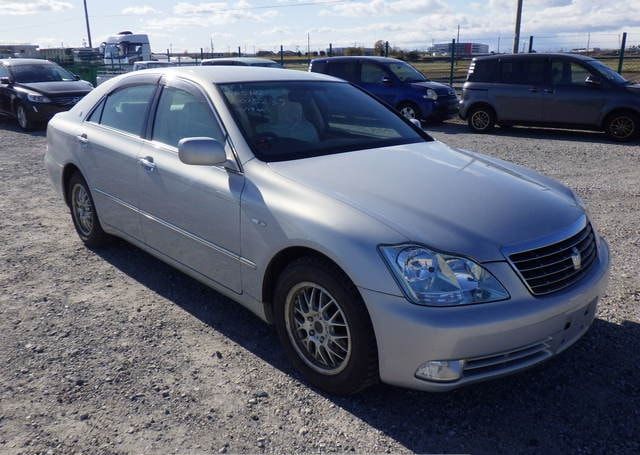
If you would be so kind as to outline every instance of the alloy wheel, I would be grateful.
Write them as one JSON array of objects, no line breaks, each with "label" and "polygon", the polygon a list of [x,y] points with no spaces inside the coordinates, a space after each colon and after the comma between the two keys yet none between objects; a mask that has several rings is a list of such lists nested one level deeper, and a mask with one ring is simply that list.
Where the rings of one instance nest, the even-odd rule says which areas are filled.
[{"label": "alloy wheel", "polygon": [[289,291],[285,303],[285,317],[286,329],[291,342],[299,357],[311,368],[317,372],[326,375],[335,375],[344,370],[350,360],[352,347],[351,333],[345,313],[335,298],[324,288],[314,283],[304,282],[296,285]]},{"label": "alloy wheel", "polygon": [[611,135],[618,139],[627,139],[634,133],[635,129],[635,125],[633,119],[628,116],[622,115],[612,119],[609,126],[609,130]]},{"label": "alloy wheel", "polygon": [[415,109],[413,107],[406,105],[407,106],[403,106],[400,110],[400,112],[405,118],[409,119],[413,119],[417,118]]},{"label": "alloy wheel", "polygon": [[72,209],[78,225],[79,229],[84,236],[90,236],[93,230],[94,216],[93,205],[87,191],[84,186],[77,184],[73,187],[72,194]]},{"label": "alloy wheel", "polygon": [[27,113],[26,113],[25,109],[22,105],[18,105],[16,113],[17,119],[19,126],[23,129],[27,129],[28,125]]},{"label": "alloy wheel", "polygon": [[489,115],[486,111],[482,110],[478,110],[473,113],[471,119],[472,124],[475,129],[481,131],[487,129],[490,125],[491,120]]}]

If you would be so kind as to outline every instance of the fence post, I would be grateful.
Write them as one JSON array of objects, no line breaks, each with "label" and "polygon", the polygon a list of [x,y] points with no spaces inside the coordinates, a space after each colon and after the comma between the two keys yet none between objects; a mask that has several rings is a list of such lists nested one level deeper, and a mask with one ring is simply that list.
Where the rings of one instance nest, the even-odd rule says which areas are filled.
[{"label": "fence post", "polygon": [[333,55],[332,43],[329,43],[329,57],[332,57]]},{"label": "fence post", "polygon": [[204,55],[203,48],[200,48],[200,59],[201,61],[204,60]]},{"label": "fence post", "polygon": [[451,54],[450,73],[449,82],[452,87],[453,85],[454,69],[455,63],[456,43],[455,37],[453,40],[452,38],[451,49]]},{"label": "fence post", "polygon": [[626,43],[627,33],[623,31],[621,46],[619,54],[618,71],[618,73],[622,73]]},{"label": "fence post", "polygon": [[284,66],[284,56],[283,45],[280,45],[280,63],[283,68]]},{"label": "fence post", "polygon": [[388,57],[389,53],[389,42],[387,41],[385,41],[385,57]]},{"label": "fence post", "polygon": [[238,57],[241,57],[242,56],[241,51],[241,46],[238,46]]},{"label": "fence post", "polygon": [[533,36],[530,36],[529,39],[529,45],[528,52],[531,53],[533,52]]},{"label": "fence post", "polygon": [[171,60],[170,52],[168,48],[166,51],[167,59],[167,61],[170,62]]}]

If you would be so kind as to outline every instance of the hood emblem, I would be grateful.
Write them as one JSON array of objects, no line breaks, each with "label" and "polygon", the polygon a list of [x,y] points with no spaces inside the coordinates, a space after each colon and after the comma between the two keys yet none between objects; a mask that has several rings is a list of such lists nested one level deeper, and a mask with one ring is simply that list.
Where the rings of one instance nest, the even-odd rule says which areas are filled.
[{"label": "hood emblem", "polygon": [[575,270],[579,270],[581,268],[582,262],[581,254],[579,250],[575,247],[572,250],[571,261],[572,259],[573,266]]}]

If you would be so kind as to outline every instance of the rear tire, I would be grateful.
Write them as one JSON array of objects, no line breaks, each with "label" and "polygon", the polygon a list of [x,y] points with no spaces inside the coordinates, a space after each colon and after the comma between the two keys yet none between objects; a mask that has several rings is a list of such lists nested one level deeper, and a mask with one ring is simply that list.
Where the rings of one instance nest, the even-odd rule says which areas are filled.
[{"label": "rear tire", "polygon": [[71,176],[68,184],[67,193],[69,196],[69,203],[73,222],[78,235],[85,245],[89,247],[98,247],[104,245],[109,240],[109,236],[102,229],[89,188],[82,175],[77,172]]},{"label": "rear tire", "polygon": [[486,106],[473,107],[468,116],[468,125],[470,129],[477,133],[486,133],[490,131],[494,128],[496,120],[495,113],[491,107]]},{"label": "rear tire", "polygon": [[610,138],[618,142],[628,142],[638,137],[640,126],[640,117],[632,112],[624,111],[610,114],[607,118],[604,125],[605,131]]},{"label": "rear tire", "polygon": [[377,344],[368,312],[357,289],[339,268],[329,261],[314,257],[302,257],[289,264],[280,275],[274,294],[274,322],[280,340],[289,359],[309,383],[331,394],[348,395],[356,393],[379,381]]}]

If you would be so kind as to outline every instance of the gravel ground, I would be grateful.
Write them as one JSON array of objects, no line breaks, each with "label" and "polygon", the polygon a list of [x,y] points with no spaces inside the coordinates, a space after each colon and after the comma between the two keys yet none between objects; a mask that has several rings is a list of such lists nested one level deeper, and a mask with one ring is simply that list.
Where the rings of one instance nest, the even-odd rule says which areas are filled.
[{"label": "gravel ground", "polygon": [[608,295],[602,300],[594,326],[578,344],[558,357],[525,373],[444,394],[421,393],[380,385],[352,398],[333,398],[307,387],[287,363],[272,330],[238,305],[122,241],[101,252],[85,249],[76,236],[66,208],[54,193],[43,168],[44,135],[19,133],[10,122],[0,120],[0,435],[0,453],[71,453],[337,452],[640,453],[640,311],[640,225],[640,145],[615,145],[598,134],[514,128],[491,135],[472,135],[459,123],[448,123],[433,129],[436,137],[452,145],[477,150],[525,165],[566,182],[587,201],[596,224],[611,244],[613,256],[612,277]]}]

